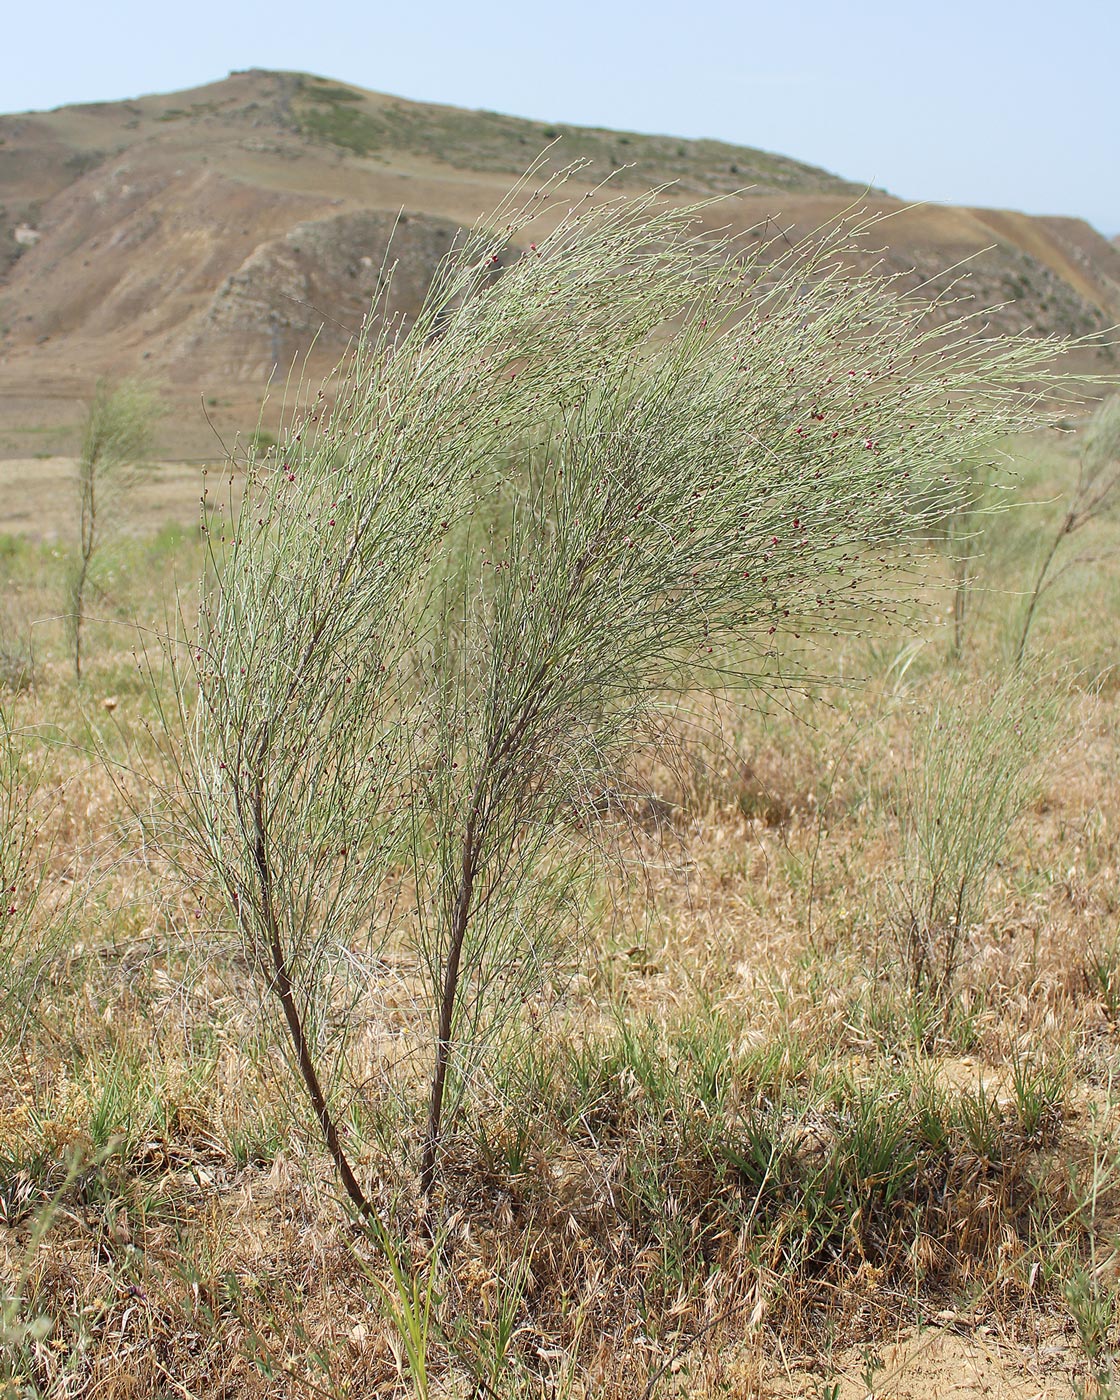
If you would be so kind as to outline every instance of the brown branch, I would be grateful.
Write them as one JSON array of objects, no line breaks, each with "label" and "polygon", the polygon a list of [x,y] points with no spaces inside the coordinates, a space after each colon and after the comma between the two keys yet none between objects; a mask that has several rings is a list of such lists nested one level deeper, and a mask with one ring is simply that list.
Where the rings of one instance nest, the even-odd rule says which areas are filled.
[{"label": "brown branch", "polygon": [[451,937],[444,977],[437,1034],[436,1059],[431,1088],[428,1119],[421,1165],[420,1187],[422,1198],[429,1198],[434,1181],[447,1072],[451,1053],[453,1021],[463,947],[470,918],[470,910],[478,868],[479,853],[476,835],[481,798],[477,795],[464,836],[460,880],[452,916]]},{"label": "brown branch", "polygon": [[524,736],[541,711],[550,687],[545,677],[547,668],[543,662],[525,685],[525,706],[510,726],[492,735],[476,782],[463,839],[459,883],[452,912],[447,962],[444,973],[437,1033],[436,1057],[432,1080],[419,1183],[422,1198],[429,1199],[434,1182],[447,1076],[453,1042],[453,1027],[463,949],[470,922],[475,888],[481,864],[481,853],[490,823],[492,793],[501,788]]},{"label": "brown branch", "polygon": [[375,1211],[361,1188],[348,1160],[321,1084],[296,1001],[275,910],[272,873],[267,851],[265,832],[263,781],[258,771],[252,794],[253,835],[252,856],[261,895],[261,912],[266,930],[272,967],[271,987],[280,1000],[299,1069],[329,1151],[348,1197],[365,1220],[376,1219]]}]

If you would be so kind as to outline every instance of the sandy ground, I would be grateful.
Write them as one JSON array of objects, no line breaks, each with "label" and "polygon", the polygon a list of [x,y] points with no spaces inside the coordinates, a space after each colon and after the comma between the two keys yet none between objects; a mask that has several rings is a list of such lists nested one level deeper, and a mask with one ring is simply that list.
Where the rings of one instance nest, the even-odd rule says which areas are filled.
[{"label": "sandy ground", "polygon": [[788,1398],[832,1394],[843,1400],[945,1400],[1063,1400],[1077,1393],[1069,1358],[1063,1347],[1024,1348],[1005,1343],[993,1335],[979,1336],[949,1328],[882,1345],[873,1354],[880,1365],[871,1376],[867,1354],[852,1353],[836,1358],[835,1368],[814,1372],[799,1368],[790,1371],[787,1380],[766,1386],[770,1396]]}]

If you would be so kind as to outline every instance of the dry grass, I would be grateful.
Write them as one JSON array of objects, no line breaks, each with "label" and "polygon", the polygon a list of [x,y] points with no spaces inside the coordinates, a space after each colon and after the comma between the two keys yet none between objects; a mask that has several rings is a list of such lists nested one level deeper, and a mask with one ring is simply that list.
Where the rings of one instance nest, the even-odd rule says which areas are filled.
[{"label": "dry grass", "polygon": [[[160,626],[166,578],[190,576],[201,555],[191,534],[126,540],[102,622],[91,627],[88,683],[74,689],[61,622],[35,626],[34,686],[1,697],[10,721],[48,764],[39,847],[47,870],[37,927],[66,930],[27,1017],[0,1049],[0,1394],[66,1396],[519,1396],[1054,1395],[1108,1393],[1115,1325],[1120,1209],[1117,1025],[1120,1015],[1118,693],[1109,673],[1118,618],[1117,570],[1104,524],[1092,568],[1071,572],[1047,600],[1032,635],[1045,673],[1064,674],[1063,733],[1036,803],[1015,830],[964,940],[964,966],[944,1017],[912,996],[891,928],[900,838],[888,794],[912,758],[916,720],[942,695],[967,696],[1007,652],[1034,548],[1061,502],[1002,515],[990,524],[963,659],[949,660],[948,585],[932,584],[918,630],[846,645],[840,670],[867,683],[824,692],[800,714],[743,712],[712,696],[666,719],[662,757],[604,800],[623,861],[603,888],[596,941],[578,949],[475,1085],[451,1134],[435,1247],[418,1230],[413,1185],[422,1078],[409,1067],[421,1030],[408,965],[380,968],[361,1044],[368,1076],[345,1127],[412,1294],[393,1284],[387,1251],[349,1223],[314,1130],[267,1035],[238,943],[138,831],[117,781],[90,755],[94,742],[135,762],[151,752],[129,616]],[[63,570],[49,548],[13,542],[2,557],[19,628],[57,613]],[[1066,485],[1073,458],[1062,445],[1022,458],[1025,493],[1045,503]],[[429,1291],[433,1318],[422,1376],[390,1311]]]}]

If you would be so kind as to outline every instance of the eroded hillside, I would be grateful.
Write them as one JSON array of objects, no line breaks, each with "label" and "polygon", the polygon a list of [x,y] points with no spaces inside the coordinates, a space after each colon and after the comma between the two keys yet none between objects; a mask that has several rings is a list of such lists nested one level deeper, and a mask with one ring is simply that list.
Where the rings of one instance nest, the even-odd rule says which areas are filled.
[{"label": "eroded hillside", "polygon": [[622,187],[670,185],[669,199],[723,195],[711,222],[757,237],[808,230],[854,206],[891,215],[873,238],[887,264],[923,293],[955,287],[940,316],[996,305],[997,328],[1091,336],[1120,321],[1120,249],[1077,220],[935,206],[904,207],[888,196],[784,157],[716,142],[549,125],[490,113],[415,103],[296,74],[248,71],[188,92],[0,118],[0,447],[8,457],[68,447],[84,396],[99,375],[142,372],[158,379],[177,406],[167,425],[169,455],[202,454],[215,446],[197,402],[204,396],[220,429],[235,431],[254,419],[262,388],[314,345],[318,369],[333,360],[359,325],[376,289],[392,236],[393,310],[408,316],[458,229],[486,216],[543,150],[551,167],[586,161],[572,185],[582,192],[613,172]]}]

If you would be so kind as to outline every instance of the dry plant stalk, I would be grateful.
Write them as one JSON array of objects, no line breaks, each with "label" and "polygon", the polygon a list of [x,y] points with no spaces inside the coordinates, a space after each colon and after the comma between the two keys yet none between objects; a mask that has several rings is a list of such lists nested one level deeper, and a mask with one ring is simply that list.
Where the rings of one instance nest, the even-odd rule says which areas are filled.
[{"label": "dry plant stalk", "polygon": [[436,1187],[446,1116],[475,1060],[553,962],[556,937],[578,926],[580,878],[597,859],[591,809],[665,697],[716,679],[723,688],[789,685],[800,641],[890,617],[902,575],[921,553],[961,467],[1036,420],[1039,400],[1020,386],[1040,377],[1054,342],[986,339],[977,321],[947,335],[930,324],[928,305],[899,300],[889,277],[847,272],[844,255],[863,227],[841,223],[794,247],[751,248],[703,232],[700,207],[671,208],[657,195],[585,199],[495,277],[513,241],[563,190],[511,199],[449,257],[410,328],[374,314],[352,357],[309,410],[294,414],[275,455],[256,467],[227,538],[212,541],[212,573],[191,647],[172,652],[178,708],[164,717],[181,783],[179,815],[191,849],[222,894],[264,988],[280,1009],[295,1063],[346,1191],[358,1212],[373,1213],[338,1126],[357,1074],[348,1075],[350,1010],[375,987],[385,949],[410,948],[419,964],[432,1047],[419,1187],[426,1198]]}]

